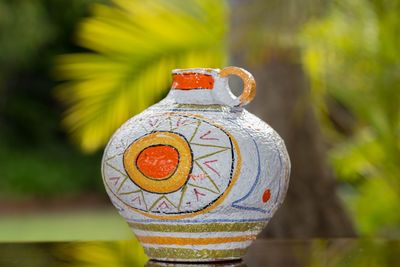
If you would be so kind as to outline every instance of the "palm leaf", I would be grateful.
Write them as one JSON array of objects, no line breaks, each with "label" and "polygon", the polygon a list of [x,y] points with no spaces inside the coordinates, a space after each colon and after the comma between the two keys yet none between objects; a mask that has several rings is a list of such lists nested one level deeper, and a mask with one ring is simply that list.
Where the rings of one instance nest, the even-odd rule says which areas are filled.
[{"label": "palm leaf", "polygon": [[225,41],[227,8],[224,2],[208,0],[181,1],[177,0],[170,1],[156,0],[149,1],[113,0],[113,6],[98,4],[93,6],[93,15],[82,22],[78,30],[78,44],[94,52],[64,55],[59,58],[56,69],[57,77],[66,81],[57,90],[57,95],[68,107],[63,122],[73,138],[84,151],[91,152],[103,146],[115,130],[130,117],[140,112],[163,97],[170,84],[170,71],[175,68],[200,67],[219,67],[226,63]]}]

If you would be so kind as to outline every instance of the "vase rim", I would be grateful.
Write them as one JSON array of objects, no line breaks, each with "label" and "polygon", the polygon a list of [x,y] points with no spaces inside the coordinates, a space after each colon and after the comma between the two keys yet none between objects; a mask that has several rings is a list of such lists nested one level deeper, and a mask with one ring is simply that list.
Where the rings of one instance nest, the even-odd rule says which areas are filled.
[{"label": "vase rim", "polygon": [[208,68],[182,68],[180,69],[174,69],[172,70],[172,74],[177,74],[192,73],[209,74],[218,74],[220,71],[220,69]]}]

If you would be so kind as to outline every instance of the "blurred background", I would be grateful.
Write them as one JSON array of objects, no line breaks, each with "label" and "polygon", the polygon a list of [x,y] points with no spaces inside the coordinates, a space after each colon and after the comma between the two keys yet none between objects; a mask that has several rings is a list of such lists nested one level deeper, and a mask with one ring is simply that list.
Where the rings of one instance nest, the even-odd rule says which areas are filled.
[{"label": "blurred background", "polygon": [[257,97],[247,108],[267,122],[284,138],[292,161],[291,185],[285,202],[262,236],[272,238],[363,237],[400,238],[400,52],[400,0],[293,0],[279,1],[151,0],[0,0],[0,241],[132,239],[133,235],[107,199],[100,175],[101,152],[112,133],[126,120],[164,97],[170,88],[170,71],[175,68],[240,66],[248,70],[255,76],[258,86]]}]

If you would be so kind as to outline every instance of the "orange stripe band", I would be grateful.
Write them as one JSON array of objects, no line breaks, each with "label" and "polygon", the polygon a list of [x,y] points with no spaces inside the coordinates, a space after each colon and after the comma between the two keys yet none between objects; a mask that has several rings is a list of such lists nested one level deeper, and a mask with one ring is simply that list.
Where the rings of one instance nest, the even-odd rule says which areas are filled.
[{"label": "orange stripe band", "polygon": [[211,75],[196,73],[183,73],[181,74],[174,74],[173,77],[173,82],[172,87],[173,89],[184,90],[201,89],[205,89],[212,90],[214,86],[214,80],[212,76]]},{"label": "orange stripe band", "polygon": [[239,236],[227,237],[205,238],[189,238],[177,237],[155,236],[136,236],[142,243],[148,244],[167,245],[201,245],[216,244],[234,242],[240,242],[252,240],[256,240],[256,235],[250,235],[248,236]]}]

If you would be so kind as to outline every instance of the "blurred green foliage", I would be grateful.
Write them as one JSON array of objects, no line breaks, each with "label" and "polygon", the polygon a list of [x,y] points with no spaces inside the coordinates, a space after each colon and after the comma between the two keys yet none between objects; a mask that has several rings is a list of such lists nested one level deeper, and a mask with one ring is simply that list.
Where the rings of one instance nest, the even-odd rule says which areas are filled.
[{"label": "blurred green foliage", "polygon": [[227,7],[224,1],[202,0],[189,1],[183,5],[181,0],[160,0],[148,1],[130,0],[113,0],[111,5],[96,5],[92,7],[93,16],[83,21],[78,30],[78,44],[96,53],[88,53],[70,54],[60,58],[60,62],[57,69],[59,78],[69,80],[58,89],[59,97],[69,106],[64,122],[77,143],[86,151],[92,152],[104,146],[114,131],[129,118],[161,99],[166,94],[171,82],[171,70],[175,68],[200,67],[219,67],[225,65],[227,53],[224,40],[227,30]]},{"label": "blurred green foliage", "polygon": [[[132,232],[125,220],[111,207],[108,209],[82,208],[78,209],[66,209],[59,206],[57,210],[50,212],[47,211],[23,212],[16,214],[3,214],[0,218],[0,242],[22,242],[45,241],[64,241],[87,240],[109,240],[133,238]],[[19,266],[27,266],[22,264]]]},{"label": "blurred green foliage", "polygon": [[338,177],[346,184],[342,191],[343,195],[360,232],[365,235],[400,236],[399,228],[400,224],[400,155],[400,42],[400,1],[356,0],[333,1],[328,10],[328,14],[321,19],[308,23],[302,32],[304,64],[311,78],[312,98],[325,130],[333,145],[330,154],[330,160]]},{"label": "blurred green foliage", "polygon": [[86,15],[87,5],[93,2],[100,2],[93,0],[32,0],[28,1],[20,0],[2,0],[0,4],[0,144],[0,196],[5,197],[20,197],[57,195],[61,193],[71,194],[101,188],[100,182],[93,178],[99,175],[98,167],[99,155],[85,156],[66,142],[65,136],[59,125],[61,118],[62,108],[55,100],[52,91],[55,84],[49,74],[53,66],[53,59],[55,55],[69,51],[82,50],[73,45],[72,38],[76,21]]}]

